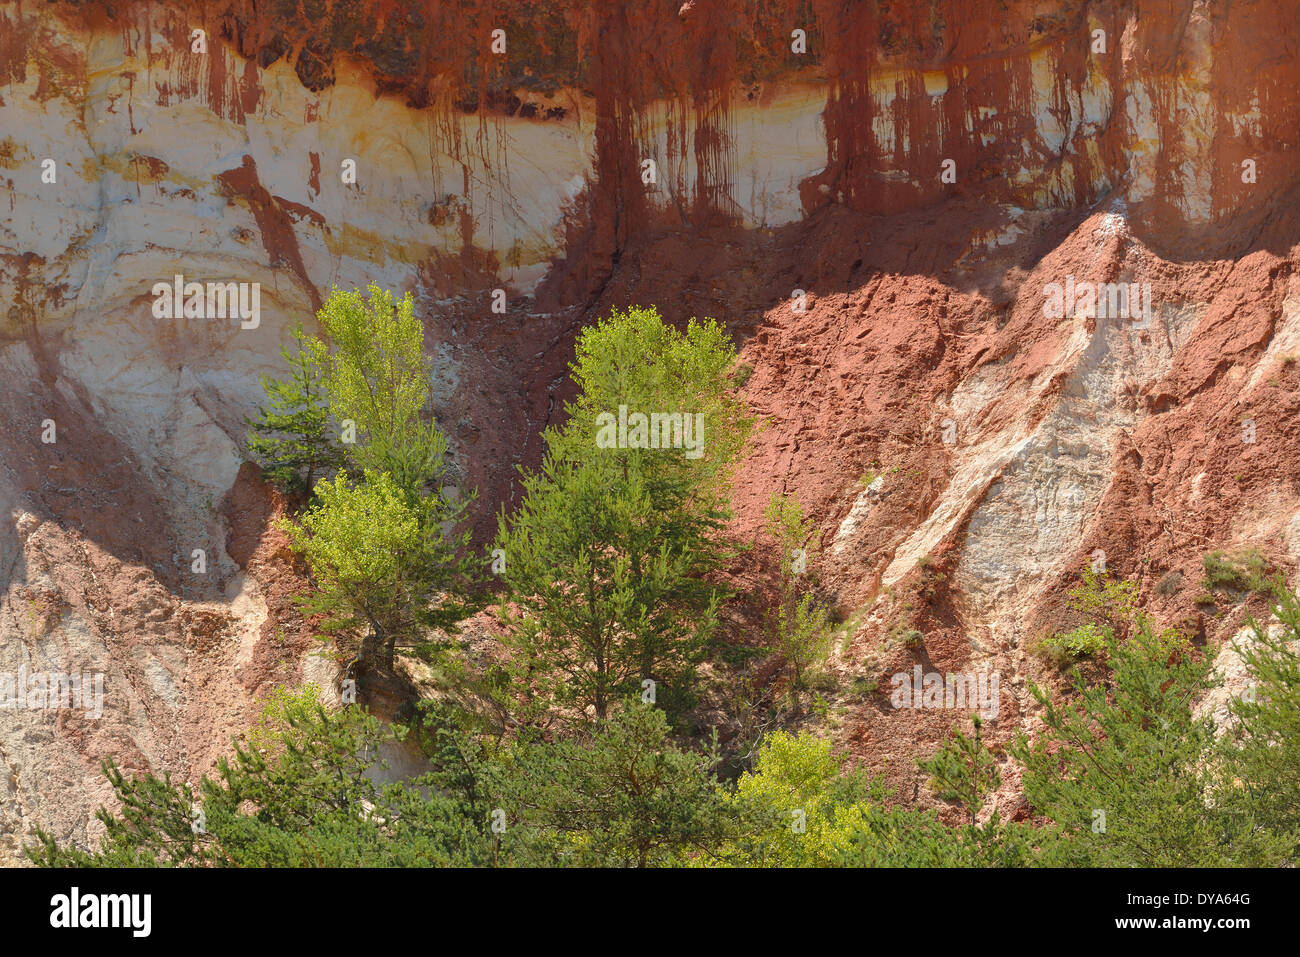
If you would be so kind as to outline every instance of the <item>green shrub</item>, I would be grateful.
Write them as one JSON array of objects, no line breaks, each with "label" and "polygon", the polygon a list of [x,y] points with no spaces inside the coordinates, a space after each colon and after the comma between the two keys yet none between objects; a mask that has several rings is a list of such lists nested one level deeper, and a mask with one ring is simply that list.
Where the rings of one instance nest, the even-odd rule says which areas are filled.
[{"label": "green shrub", "polygon": [[1071,589],[1067,602],[1067,607],[1086,616],[1092,620],[1101,620],[1113,626],[1128,622],[1136,611],[1138,586],[1135,581],[1125,579],[1111,580],[1108,572],[1094,572],[1090,566],[1085,566],[1082,573],[1082,583]]},{"label": "green shrub", "polygon": [[887,634],[887,638],[891,643],[911,649],[920,648],[925,640],[922,632],[913,627],[910,621],[905,618],[897,621],[891,626]]},{"label": "green shrub", "polygon": [[1206,576],[1205,589],[1222,588],[1251,592],[1266,590],[1268,583],[1268,563],[1258,549],[1250,548],[1230,555],[1222,551],[1213,551],[1206,554],[1203,559]]},{"label": "green shrub", "polygon": [[854,678],[851,687],[852,693],[856,695],[865,696],[873,694],[877,692],[879,688],[879,683],[875,680],[866,676],[859,676]]},{"label": "green shrub", "polygon": [[929,760],[916,759],[918,768],[929,775],[927,786],[941,800],[959,802],[966,811],[969,825],[974,827],[978,813],[985,803],[986,795],[1000,786],[1001,776],[995,755],[983,742],[981,733],[982,721],[978,715],[972,715],[973,736],[969,737],[955,727],[952,736]]},{"label": "green shrub", "polygon": [[827,656],[832,641],[831,610],[827,604],[818,601],[813,591],[807,566],[809,559],[814,558],[819,548],[820,534],[811,521],[804,518],[802,507],[796,496],[773,493],[765,511],[766,531],[777,543],[780,565],[778,604],[773,617],[772,629],[776,647],[785,660],[795,689],[805,687],[805,674]]},{"label": "green shrub", "polygon": [[1178,592],[1182,585],[1183,579],[1182,573],[1177,571],[1171,571],[1162,577],[1155,590],[1159,594],[1165,597],[1169,597]]},{"label": "green shrub", "polygon": [[839,690],[839,684],[834,674],[824,669],[808,674],[806,678],[806,687],[811,691],[834,693]]},{"label": "green shrub", "polygon": [[1067,656],[1072,659],[1089,658],[1103,650],[1113,635],[1113,629],[1093,623],[1086,623],[1070,631],[1048,637],[1042,641],[1043,648],[1052,653]]}]

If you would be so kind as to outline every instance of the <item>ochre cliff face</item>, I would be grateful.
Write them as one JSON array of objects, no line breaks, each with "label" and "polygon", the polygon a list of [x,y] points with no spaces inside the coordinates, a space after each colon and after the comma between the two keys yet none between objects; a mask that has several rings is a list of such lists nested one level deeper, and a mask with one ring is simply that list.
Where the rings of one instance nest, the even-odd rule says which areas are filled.
[{"label": "ochre cliff face", "polygon": [[[1300,12],[1294,2],[997,2],[381,3],[229,0],[210,4],[0,2],[0,668],[103,672],[105,715],[0,711],[0,860],[13,859],[35,825],[84,841],[101,799],[100,758],[197,777],[221,754],[272,685],[334,676],[290,598],[300,586],[272,518],[282,506],[240,462],[237,442],[289,330],[335,286],[378,284],[415,293],[434,359],[438,412],[465,480],[480,489],[479,532],[513,499],[513,464],[536,461],[541,430],[560,407],[574,329],[611,306],[653,302],[672,321],[705,314],[726,322],[753,371],[742,393],[768,421],[738,482],[735,534],[760,542],[761,509],[772,490],[796,492],[823,529],[819,577],[857,629],[831,661],[843,684],[905,670],[996,669],[1003,677],[997,737],[1034,722],[1024,678],[1044,676],[1026,646],[1058,620],[1069,577],[1100,548],[1114,572],[1137,578],[1152,610],[1221,642],[1237,621],[1193,605],[1204,551],[1250,544],[1285,569],[1300,558],[1300,495],[1296,467],[1300,334]],[[838,743],[912,795],[912,762],[949,728],[953,717],[846,696]],[[154,317],[151,288],[179,273],[193,280],[261,283],[260,324]],[[1149,286],[1152,308],[1145,320],[1044,315],[1045,288],[1068,279]],[[921,650],[891,646],[885,632],[904,615],[927,636]],[[741,634],[758,620],[743,603],[730,624]],[[507,312],[492,312],[493,289],[507,290]],[[1182,588],[1155,590],[1174,571]],[[1014,812],[1014,780],[1000,799]]]}]

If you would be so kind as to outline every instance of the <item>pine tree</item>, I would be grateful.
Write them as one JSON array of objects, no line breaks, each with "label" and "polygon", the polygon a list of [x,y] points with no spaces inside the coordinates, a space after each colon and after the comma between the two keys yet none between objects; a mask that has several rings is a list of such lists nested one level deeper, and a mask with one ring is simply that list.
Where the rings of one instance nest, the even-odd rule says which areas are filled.
[{"label": "pine tree", "polygon": [[1300,600],[1278,580],[1273,586],[1272,610],[1279,623],[1271,628],[1250,618],[1251,640],[1237,642],[1235,647],[1249,674],[1250,686],[1232,704],[1233,721],[1228,738],[1229,788],[1244,793],[1262,825],[1285,838],[1290,845],[1289,862],[1294,864],[1300,851]]},{"label": "pine tree", "polygon": [[1001,780],[996,758],[984,744],[982,738],[982,719],[977,715],[972,715],[973,735],[968,737],[959,729],[954,729],[952,738],[930,759],[917,761],[919,768],[930,775],[929,786],[936,796],[943,800],[960,802],[967,814],[969,826],[974,827],[978,813],[983,807],[987,794],[997,789]]},{"label": "pine tree", "polygon": [[819,535],[805,518],[797,497],[773,493],[765,511],[765,530],[777,543],[779,555],[778,603],[772,627],[777,648],[790,671],[793,688],[802,689],[808,670],[825,657],[830,643],[829,614],[818,602],[808,582],[807,564],[817,550]]},{"label": "pine tree", "polygon": [[121,809],[97,811],[106,829],[96,851],[61,845],[43,831],[27,856],[41,867],[217,866],[222,867],[468,866],[489,864],[493,859],[486,821],[460,794],[441,788],[432,776],[385,784],[376,783],[373,771],[382,765],[380,750],[404,734],[354,705],[331,713],[303,692],[291,697],[270,737],[273,747],[259,748],[236,741],[233,758],[220,760],[215,776],[205,777],[197,789],[151,774],[128,778],[111,764],[104,769]]},{"label": "pine tree", "polygon": [[1065,837],[1057,863],[1091,866],[1261,866],[1279,861],[1280,839],[1259,826],[1245,793],[1228,785],[1214,721],[1194,706],[1218,681],[1209,663],[1176,630],[1159,631],[1140,613],[1129,640],[1108,639],[1109,681],[1090,685],[1076,669],[1073,695],[1065,702],[1056,701],[1044,690],[1031,685],[1031,692],[1043,707],[1043,731],[1031,742],[1020,733],[1011,752],[1024,765],[1023,788],[1031,806],[1059,826]]},{"label": "pine tree", "polygon": [[[684,335],[666,326],[655,311],[633,309],[586,330],[579,340],[572,376],[583,391],[566,407],[568,422],[546,432],[547,449],[540,470],[524,474],[524,499],[514,515],[501,517],[496,545],[505,551],[507,596],[501,610],[519,689],[543,707],[550,700],[607,716],[614,701],[654,686],[654,701],[674,714],[690,703],[694,672],[714,631],[723,590],[711,577],[732,552],[722,538],[727,482],[750,427],[741,407],[725,394],[735,350],[717,325],[692,323]],[[696,412],[703,424],[698,458],[688,457],[681,448],[610,444],[607,424],[623,406],[635,412]]]},{"label": "pine tree", "polygon": [[[524,477],[524,500],[509,521],[502,517],[497,545],[505,550],[509,601],[500,608],[520,690],[546,704],[591,708],[598,719],[607,717],[615,700],[642,693],[644,679],[655,681],[655,701],[676,711],[715,623],[719,595],[696,576],[707,563],[693,542],[661,537],[662,521],[635,473],[624,478],[616,463],[577,460],[570,447],[571,437],[555,435],[538,472]],[[654,639],[653,655],[647,663],[647,642]]]},{"label": "pine tree", "polygon": [[298,347],[293,351],[283,346],[280,354],[289,368],[290,377],[284,381],[263,375],[262,384],[267,400],[265,405],[259,406],[257,419],[245,419],[251,430],[247,439],[250,456],[261,466],[267,479],[286,492],[311,492],[317,479],[334,475],[344,464],[343,453],[331,424],[320,359],[321,347],[319,340],[306,335],[300,322],[290,333]]},{"label": "pine tree", "polygon": [[661,709],[631,701],[608,721],[571,739],[553,742],[523,741],[514,746],[498,796],[508,821],[506,829],[529,832],[553,862],[582,866],[629,867],[674,866],[719,846],[726,832],[726,807],[712,772],[717,753],[684,750],[672,745],[668,721]]}]

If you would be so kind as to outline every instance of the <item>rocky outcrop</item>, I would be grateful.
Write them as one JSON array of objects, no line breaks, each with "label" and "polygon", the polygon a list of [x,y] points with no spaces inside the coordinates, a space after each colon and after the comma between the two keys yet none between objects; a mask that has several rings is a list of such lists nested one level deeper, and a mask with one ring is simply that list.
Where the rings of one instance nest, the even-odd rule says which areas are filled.
[{"label": "rocky outcrop", "polygon": [[[297,579],[270,519],[280,506],[239,460],[242,423],[291,328],[334,286],[383,285],[416,293],[435,360],[439,413],[466,481],[480,489],[480,530],[513,495],[512,465],[537,457],[539,432],[560,405],[573,329],[608,306],[653,302],[673,320],[706,314],[727,322],[754,371],[742,391],[769,420],[739,481],[735,533],[755,538],[771,490],[797,491],[829,542],[818,567],[828,592],[858,627],[833,660],[844,681],[913,668],[996,670],[1003,676],[997,735],[1033,720],[1023,680],[1042,671],[1027,645],[1058,621],[1068,576],[1099,549],[1165,619],[1192,621],[1213,642],[1233,628],[1194,605],[1201,555],[1210,548],[1257,547],[1282,568],[1300,558],[1300,492],[1292,465],[1298,437],[1300,21],[1291,0],[1124,2],[753,3],[380,3],[223,1],[208,3],[0,3],[0,369],[0,668],[104,673],[104,713],[0,711],[0,855],[10,859],[36,824],[80,840],[90,835],[102,757],[194,777],[206,770],[273,683],[333,676],[290,601]],[[952,711],[894,710],[878,699],[849,698],[839,742],[913,795],[911,763],[954,723]],[[260,284],[258,321],[155,314],[153,286],[185,280]],[[1133,309],[1098,317],[1050,298],[1082,284],[1138,284]],[[904,616],[926,635],[922,648],[890,646],[886,631]]]}]

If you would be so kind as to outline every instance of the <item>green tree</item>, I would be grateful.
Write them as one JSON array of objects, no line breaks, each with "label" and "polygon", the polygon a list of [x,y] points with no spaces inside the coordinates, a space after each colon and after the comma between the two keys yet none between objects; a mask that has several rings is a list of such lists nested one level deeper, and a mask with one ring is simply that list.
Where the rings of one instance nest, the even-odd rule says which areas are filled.
[{"label": "green tree", "polygon": [[[608,716],[613,702],[642,690],[643,657],[636,631],[676,627],[674,640],[658,653],[649,675],[667,688],[684,686],[716,620],[717,597],[702,591],[692,575],[700,563],[693,548],[653,539],[659,520],[639,478],[632,474],[625,483],[608,462],[581,462],[556,450],[566,438],[552,440],[539,471],[523,478],[524,500],[508,522],[503,516],[497,542],[507,556],[505,579],[510,600],[500,608],[519,688],[543,708],[550,703],[593,709],[598,720]],[[633,570],[633,555],[638,559],[639,573]]]},{"label": "green tree", "polygon": [[[656,703],[676,714],[689,700],[693,673],[716,626],[716,609],[726,593],[713,574],[733,553],[721,535],[727,511],[727,483],[751,426],[740,405],[726,394],[728,373],[735,360],[734,348],[716,323],[691,323],[684,334],[671,329],[653,310],[631,309],[582,332],[572,374],[581,391],[566,407],[567,423],[546,432],[547,449],[540,469],[523,475],[524,500],[512,516],[501,516],[496,544],[505,551],[507,600],[501,607],[520,689],[538,699],[592,708],[599,719],[608,716],[612,702],[654,684]],[[614,421],[652,414],[676,417],[680,430],[623,435]],[[691,417],[690,444],[685,429],[686,415]]]},{"label": "green tree", "polygon": [[431,398],[430,363],[423,351],[423,327],[416,317],[410,293],[396,303],[390,293],[371,283],[366,295],[334,289],[317,314],[326,338],[302,338],[300,352],[327,399],[331,416],[342,426],[350,468],[315,487],[316,499],[300,519],[283,521],[294,548],[305,557],[315,590],[303,603],[308,612],[325,614],[327,630],[359,629],[364,632],[355,661],[360,668],[391,664],[397,646],[430,653],[438,646],[430,637],[431,628],[449,630],[475,607],[469,600],[472,561],[466,556],[469,534],[454,532],[466,516],[470,499],[448,480],[446,437],[427,413]]},{"label": "green tree", "polygon": [[1290,843],[1288,859],[1294,865],[1300,845],[1300,652],[1300,599],[1279,581],[1273,583],[1272,611],[1279,623],[1271,628],[1250,618],[1251,640],[1235,642],[1235,648],[1248,673],[1250,683],[1244,694],[1232,701],[1232,720],[1228,737],[1228,768],[1231,788],[1242,791],[1261,824]]},{"label": "green tree", "polygon": [[399,486],[388,473],[370,471],[360,484],[344,473],[318,484],[316,501],[296,520],[280,520],[294,550],[302,554],[312,575],[313,591],[300,601],[307,613],[326,615],[325,630],[354,629],[365,633],[355,660],[360,668],[391,664],[397,646],[428,655],[440,646],[429,636],[433,628],[449,631],[475,607],[467,596],[473,561],[464,554],[467,532],[455,539],[447,529],[461,519],[466,503],[439,495],[417,496]]},{"label": "green tree", "polygon": [[804,519],[802,507],[796,497],[773,493],[765,510],[765,527],[768,534],[777,541],[779,560],[778,604],[774,618],[773,629],[776,646],[791,673],[793,688],[803,688],[806,673],[826,656],[830,642],[829,615],[827,609],[818,604],[808,581],[807,563],[816,553],[820,537],[812,524]]},{"label": "green tree", "polygon": [[803,733],[774,732],[762,741],[753,771],[742,775],[728,801],[732,812],[729,841],[706,861],[739,866],[788,867],[866,866],[871,867],[1024,867],[1033,864],[1040,849],[1051,844],[1052,832],[1019,824],[1004,824],[994,815],[984,826],[955,828],[943,824],[932,810],[918,810],[893,803],[881,777],[869,778],[861,771],[844,772],[828,741]]},{"label": "green tree", "polygon": [[724,808],[712,770],[717,755],[679,749],[670,742],[668,721],[662,710],[632,702],[596,729],[567,740],[522,742],[514,747],[499,797],[506,812],[506,831],[519,828],[542,840],[554,862],[579,866],[645,867],[678,865],[719,845],[725,832]]},{"label": "green tree", "polygon": [[996,758],[982,741],[982,719],[977,715],[972,715],[973,734],[969,737],[955,727],[951,739],[928,760],[917,759],[918,768],[930,775],[929,787],[942,800],[959,802],[967,813],[969,825],[973,827],[987,795],[999,786],[1001,778]]},{"label": "green tree", "polygon": [[1049,859],[1058,839],[1056,829],[1015,822],[1002,822],[996,813],[982,826],[950,827],[940,821],[934,811],[895,806],[889,808],[880,800],[861,806],[861,817],[847,844],[834,862],[841,866],[870,867],[1022,868],[1038,865]]},{"label": "green tree", "polygon": [[245,420],[250,429],[247,441],[250,455],[261,467],[268,480],[288,492],[311,492],[317,478],[332,476],[343,466],[344,456],[330,421],[328,397],[325,392],[321,370],[315,359],[314,339],[306,335],[300,322],[290,333],[298,347],[292,352],[284,346],[280,353],[289,369],[290,379],[280,380],[265,376],[261,379],[267,402],[258,408],[258,418]]},{"label": "green tree", "polygon": [[839,759],[834,756],[830,741],[802,732],[797,735],[778,730],[764,737],[757,750],[753,770],[741,775],[728,801],[736,822],[730,841],[719,853],[719,860],[731,865],[757,867],[830,866],[850,845],[852,835],[863,822],[863,807],[870,799],[871,789],[859,774],[842,775]]},{"label": "green tree", "polygon": [[[571,373],[579,392],[567,409],[566,429],[584,459],[594,449],[620,472],[624,482],[637,477],[657,516],[655,538],[675,548],[680,542],[696,552],[696,580],[724,564],[732,553],[719,536],[731,514],[729,500],[732,477],[754,426],[742,402],[732,394],[731,376],[737,361],[735,347],[725,330],[713,320],[690,320],[684,333],[665,323],[655,308],[631,307],[624,312],[616,311],[579,334]],[[642,678],[652,678],[656,660],[675,640],[676,623],[671,617],[658,626],[650,615],[647,627],[638,630],[634,640],[641,648]],[[684,580],[677,592],[687,607],[701,607],[701,600],[722,594],[717,588],[702,585],[693,591]],[[633,577],[642,574],[643,555],[633,552],[628,556]],[[618,424],[626,407],[629,421],[625,443]],[[637,412],[649,419],[642,433],[634,421]],[[683,418],[679,444],[675,419],[678,414]]]},{"label": "green tree", "polygon": [[1031,806],[1057,824],[1068,841],[1059,848],[1059,862],[1097,866],[1257,866],[1278,860],[1279,842],[1259,827],[1242,792],[1226,785],[1212,718],[1195,714],[1194,705],[1216,682],[1209,663],[1175,630],[1156,631],[1146,616],[1138,615],[1131,639],[1111,638],[1108,645],[1109,682],[1090,685],[1076,670],[1072,698],[1062,703],[1032,684],[1031,692],[1043,708],[1043,730],[1031,743],[1022,732],[1011,751],[1024,766],[1023,787]]},{"label": "green tree", "polygon": [[387,726],[356,706],[330,713],[309,695],[281,697],[270,731],[275,746],[262,750],[236,741],[233,760],[221,759],[215,776],[203,778],[197,789],[151,774],[128,778],[110,763],[104,769],[121,809],[97,811],[106,829],[97,851],[62,846],[42,831],[27,856],[36,864],[48,867],[225,866],[237,867],[460,866],[491,864],[494,844],[487,836],[487,824],[458,794],[441,791],[431,776],[386,784],[375,783],[375,771],[381,769],[380,747],[403,736],[400,728]]},{"label": "green tree", "polygon": [[333,417],[354,440],[348,454],[357,471],[387,472],[403,490],[411,494],[438,487],[446,475],[446,437],[427,413],[431,400],[431,364],[423,350],[423,328],[415,313],[410,292],[395,304],[391,293],[372,283],[367,288],[368,299],[356,291],[333,290],[317,314],[328,340],[309,343]]}]

